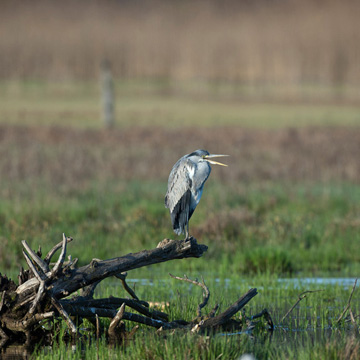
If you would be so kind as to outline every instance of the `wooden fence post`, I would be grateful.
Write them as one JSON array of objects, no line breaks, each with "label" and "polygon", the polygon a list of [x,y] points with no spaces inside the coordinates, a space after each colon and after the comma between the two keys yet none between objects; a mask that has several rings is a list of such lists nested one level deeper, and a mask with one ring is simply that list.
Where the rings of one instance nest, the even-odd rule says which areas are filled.
[{"label": "wooden fence post", "polygon": [[101,80],[102,114],[102,120],[106,128],[110,128],[114,126],[115,121],[114,108],[114,88],[110,62],[106,59],[104,59],[101,64]]}]

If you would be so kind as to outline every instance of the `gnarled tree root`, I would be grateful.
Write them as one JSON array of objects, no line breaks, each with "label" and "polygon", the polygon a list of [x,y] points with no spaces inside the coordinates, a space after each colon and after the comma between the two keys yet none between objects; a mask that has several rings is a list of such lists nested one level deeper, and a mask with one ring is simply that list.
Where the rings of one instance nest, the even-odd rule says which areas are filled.
[{"label": "gnarled tree root", "polygon": [[[29,334],[35,334],[42,324],[60,318],[66,322],[71,336],[76,337],[79,333],[79,326],[85,318],[95,325],[98,334],[100,330],[98,319],[103,317],[112,319],[106,333],[111,341],[125,340],[131,338],[137,330],[137,326],[128,333],[125,328],[124,321],[128,320],[163,330],[182,328],[187,328],[194,331],[213,329],[230,324],[232,316],[245,306],[257,293],[257,289],[252,289],[222,313],[216,316],[217,306],[206,316],[201,316],[201,311],[207,304],[210,293],[203,279],[202,283],[185,278],[177,278],[202,287],[204,293],[203,302],[199,305],[196,318],[191,321],[181,320],[169,321],[167,313],[157,310],[151,309],[148,302],[140,300],[126,282],[127,271],[145,266],[172,260],[193,257],[201,257],[208,247],[200,244],[193,238],[177,241],[166,239],[159,243],[155,249],[138,252],[107,260],[94,259],[87,265],[80,267],[76,267],[77,261],[70,256],[66,259],[67,244],[73,239],[63,235],[62,241],[55,245],[42,259],[41,248],[36,252],[32,250],[26,241],[22,241],[24,256],[28,266],[28,270],[21,269],[17,284],[0,274],[0,347],[10,340],[22,333],[29,339]],[[132,299],[112,297],[101,299],[93,299],[96,286],[104,279],[113,276],[120,279],[123,286]],[[60,255],[55,263],[51,263],[52,258],[59,249]],[[137,313],[125,311],[125,307],[131,309]]]}]

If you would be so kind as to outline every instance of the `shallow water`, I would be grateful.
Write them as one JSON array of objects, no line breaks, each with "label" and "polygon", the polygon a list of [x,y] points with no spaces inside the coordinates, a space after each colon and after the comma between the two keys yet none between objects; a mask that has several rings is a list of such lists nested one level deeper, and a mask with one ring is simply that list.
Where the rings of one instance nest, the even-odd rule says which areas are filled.
[{"label": "shallow water", "polygon": [[338,285],[344,287],[344,288],[351,287],[354,285],[356,278],[343,278],[345,277],[337,278],[333,277],[329,278],[314,277],[314,278],[307,277],[305,278],[282,278],[278,279],[278,282],[287,285],[285,284],[290,284],[296,287],[302,287],[305,285]]},{"label": "shallow water", "polygon": [[[321,277],[305,277],[303,278],[280,278],[276,281],[283,286],[285,286],[281,288],[285,289],[289,286],[294,289],[298,288],[300,289],[308,285],[337,285],[346,288],[350,288],[354,285],[356,278],[350,277],[338,277],[340,278],[332,277],[327,278]],[[151,286],[161,284],[165,285],[169,283],[175,281],[171,278],[161,279],[155,279],[157,280],[146,278],[130,278],[127,282],[142,286]],[[234,279],[224,278],[226,279],[214,278],[215,283],[219,284],[221,283],[223,287],[227,288],[230,286],[234,286]],[[235,283],[240,284],[250,283],[248,279],[237,279]],[[118,284],[118,282],[114,281],[113,284]]]}]

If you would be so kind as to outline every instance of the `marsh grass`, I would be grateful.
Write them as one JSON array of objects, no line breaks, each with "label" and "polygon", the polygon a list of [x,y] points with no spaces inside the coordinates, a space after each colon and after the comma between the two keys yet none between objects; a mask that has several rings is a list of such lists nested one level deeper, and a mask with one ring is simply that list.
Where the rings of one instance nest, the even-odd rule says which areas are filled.
[{"label": "marsh grass", "polygon": [[[163,204],[168,174],[173,164],[179,156],[197,147],[214,148],[214,152],[230,153],[227,169],[214,168],[205,190],[205,195],[191,221],[191,233],[210,248],[203,259],[174,262],[171,266],[192,270],[206,269],[209,264],[221,274],[232,272],[243,274],[262,272],[298,275],[303,273],[355,275],[359,268],[358,241],[360,192],[356,182],[360,175],[358,129],[332,128],[261,130],[234,128],[208,128],[198,132],[187,129],[174,131],[163,128],[131,128],[124,130],[103,131],[48,127],[16,127],[3,125],[0,129],[0,155],[1,189],[0,218],[1,224],[0,263],[2,269],[16,269],[23,261],[19,242],[24,238],[36,249],[40,244],[45,251],[59,241],[63,232],[75,239],[69,249],[73,257],[80,257],[80,263],[85,263],[93,257],[107,258],[132,252],[154,247],[164,237],[173,237],[169,216]],[[165,264],[159,268],[167,269]]]},{"label": "marsh grass", "polygon": [[[258,284],[259,294],[246,307],[246,317],[260,312],[265,306],[269,311],[276,325],[274,333],[270,334],[265,327],[258,328],[251,333],[219,333],[209,336],[180,331],[161,335],[154,334],[154,330],[141,327],[135,337],[124,346],[113,347],[108,345],[103,336],[97,344],[94,338],[81,340],[74,348],[62,342],[56,343],[50,348],[39,349],[36,356],[41,359],[62,358],[93,358],[97,356],[104,359],[110,358],[147,359],[215,359],[219,358],[235,359],[245,353],[253,353],[257,359],[282,359],[295,358],[304,359],[311,353],[312,359],[336,358],[355,359],[359,352],[359,340],[352,335],[354,330],[348,323],[336,324],[336,320],[346,302],[351,289],[340,285],[324,285],[321,292],[311,294],[299,304],[284,322],[280,324],[280,319],[295,302],[299,293],[305,290],[318,290],[318,284],[304,284],[293,281],[279,283],[275,277],[260,275],[250,278],[244,278],[239,281],[239,277],[235,276],[219,281],[210,276],[205,278],[211,292],[211,300],[204,312],[218,302],[223,310],[250,287],[253,283]],[[191,319],[195,316],[197,304],[202,301],[201,288],[169,279],[155,279],[139,284],[136,289],[140,298],[153,299],[166,299],[170,304],[166,311],[170,314],[171,319]],[[119,296],[123,292],[122,287],[114,283],[99,287],[98,296]],[[357,306],[359,299],[355,295],[353,306]],[[127,323],[128,329],[134,325]]]},{"label": "marsh grass", "polygon": [[[339,274],[354,275],[359,271],[357,245],[359,241],[357,214],[358,210],[358,191],[355,187],[351,192],[347,187],[332,186],[331,193],[302,196],[302,185],[297,193],[296,186],[290,190],[275,190],[283,200],[264,208],[263,203],[274,198],[273,187],[263,192],[258,204],[253,199],[260,190],[254,188],[246,193],[249,202],[230,208],[225,199],[237,190],[227,185],[226,190],[230,193],[222,199],[214,198],[222,185],[214,181],[206,190],[207,194],[191,223],[192,234],[210,247],[203,259],[191,259],[160,265],[160,269],[206,270],[210,265],[221,274],[232,272],[240,274],[258,273],[297,274]],[[120,187],[118,183],[106,184],[106,190],[96,185],[83,192],[64,195],[53,193],[44,188],[44,195],[32,198],[28,201],[22,196],[3,200],[0,207],[0,214],[2,221],[1,235],[2,239],[0,260],[3,269],[17,268],[23,261],[19,242],[24,237],[36,249],[40,244],[45,252],[61,239],[62,231],[76,240],[69,246],[69,253],[80,258],[80,265],[90,261],[93,257],[106,258],[154,247],[164,237],[173,237],[168,213],[163,206],[164,184],[156,182],[141,182],[136,183],[125,183]],[[310,201],[314,202],[310,210],[306,204]],[[218,208],[222,209],[218,218],[215,214]],[[340,202],[346,202],[341,209]]]}]

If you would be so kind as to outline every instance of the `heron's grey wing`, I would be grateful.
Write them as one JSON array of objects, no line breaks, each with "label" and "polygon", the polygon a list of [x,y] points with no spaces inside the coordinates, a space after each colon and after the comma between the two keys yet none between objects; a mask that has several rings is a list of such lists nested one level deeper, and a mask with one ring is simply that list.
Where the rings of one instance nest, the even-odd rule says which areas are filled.
[{"label": "heron's grey wing", "polygon": [[195,170],[195,166],[190,160],[184,159],[180,159],[174,166],[170,174],[168,184],[168,189],[165,198],[165,206],[172,212],[177,204],[182,198],[190,189],[192,185],[192,176]]}]

